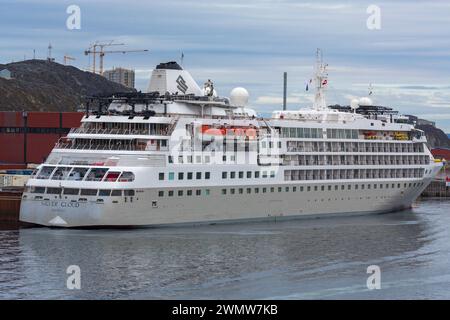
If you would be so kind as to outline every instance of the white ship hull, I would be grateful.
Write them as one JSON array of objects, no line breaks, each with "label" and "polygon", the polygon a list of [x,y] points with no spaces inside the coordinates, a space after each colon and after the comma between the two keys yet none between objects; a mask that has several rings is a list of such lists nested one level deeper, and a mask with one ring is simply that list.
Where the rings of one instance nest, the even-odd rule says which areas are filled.
[{"label": "white ship hull", "polygon": [[[364,184],[388,184],[389,188],[365,190],[355,190],[355,185],[363,182],[330,183],[339,186],[337,191],[320,190],[320,186],[329,184],[319,183],[283,185],[280,193],[277,185],[273,193],[260,193],[264,186],[258,185],[259,193],[246,194],[246,189],[250,187],[254,191],[255,186],[233,186],[237,189],[243,188],[244,194],[221,195],[222,187],[210,188],[210,196],[189,196],[160,199],[157,194],[160,189],[144,189],[133,198],[114,200],[109,199],[102,203],[91,201],[81,203],[76,201],[78,197],[67,197],[48,200],[30,200],[22,201],[21,210],[21,221],[45,226],[62,227],[129,226],[156,226],[178,224],[195,224],[228,223],[241,221],[262,220],[276,221],[282,219],[336,215],[383,213],[409,208],[433,178],[431,176],[421,180],[411,180],[407,179],[383,181],[365,181]],[[311,191],[307,192],[307,186],[311,186]],[[296,192],[292,191],[293,186],[297,187]],[[318,186],[318,191],[314,191],[314,186]],[[287,186],[291,189],[285,192]],[[304,191],[299,191],[302,185]],[[350,184],[351,191],[347,189]],[[340,189],[344,184],[344,190]],[[268,192],[271,186],[267,186]]]}]

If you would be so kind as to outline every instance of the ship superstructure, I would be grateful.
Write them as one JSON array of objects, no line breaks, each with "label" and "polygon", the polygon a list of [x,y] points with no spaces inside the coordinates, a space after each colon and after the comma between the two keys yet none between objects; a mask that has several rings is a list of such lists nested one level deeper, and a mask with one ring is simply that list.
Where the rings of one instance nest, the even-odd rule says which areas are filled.
[{"label": "ship superstructure", "polygon": [[386,212],[409,207],[440,169],[441,164],[435,162],[426,144],[424,133],[401,121],[401,117],[380,107],[354,106],[347,108],[327,108],[325,100],[327,78],[326,67],[320,59],[317,64],[315,101],[313,107],[294,111],[275,111],[271,118],[261,118],[248,105],[248,92],[242,88],[234,89],[229,98],[219,98],[213,84],[209,79],[201,89],[187,71],[174,62],[159,64],[153,72],[148,93],[117,94],[111,97],[92,97],[86,101],[86,113],[79,128],[75,128],[59,141],[49,156],[28,181],[21,205],[20,220],[42,225],[64,227],[161,225],[183,223],[191,224],[254,219],[275,219],[314,215]]}]

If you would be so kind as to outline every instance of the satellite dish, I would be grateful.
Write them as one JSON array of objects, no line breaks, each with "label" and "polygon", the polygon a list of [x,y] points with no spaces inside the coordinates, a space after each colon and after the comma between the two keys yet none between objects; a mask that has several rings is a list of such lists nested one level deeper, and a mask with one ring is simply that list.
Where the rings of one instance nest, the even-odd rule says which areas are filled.
[{"label": "satellite dish", "polygon": [[359,100],[359,106],[372,106],[373,104],[372,100],[371,99],[367,97],[364,97]]},{"label": "satellite dish", "polygon": [[356,98],[355,98],[351,100],[350,105],[351,109],[357,109],[359,106],[360,100]]},{"label": "satellite dish", "polygon": [[236,106],[246,106],[248,103],[249,98],[249,94],[247,90],[244,88],[240,87],[236,87],[231,91],[230,96],[230,101],[231,105]]}]

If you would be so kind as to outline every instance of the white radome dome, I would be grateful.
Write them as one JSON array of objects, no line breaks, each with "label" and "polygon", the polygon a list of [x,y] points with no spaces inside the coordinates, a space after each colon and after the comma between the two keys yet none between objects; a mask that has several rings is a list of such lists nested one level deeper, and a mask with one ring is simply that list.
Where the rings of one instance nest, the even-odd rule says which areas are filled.
[{"label": "white radome dome", "polygon": [[353,109],[357,109],[359,107],[360,101],[359,99],[355,98],[353,99],[352,99],[350,103],[350,107]]},{"label": "white radome dome", "polygon": [[364,97],[359,100],[359,105],[362,106],[369,106],[373,105],[373,103],[371,99],[367,97]]},{"label": "white radome dome", "polygon": [[246,106],[248,103],[249,99],[249,95],[248,91],[244,88],[240,87],[235,87],[230,93],[230,101],[231,105],[236,106]]}]

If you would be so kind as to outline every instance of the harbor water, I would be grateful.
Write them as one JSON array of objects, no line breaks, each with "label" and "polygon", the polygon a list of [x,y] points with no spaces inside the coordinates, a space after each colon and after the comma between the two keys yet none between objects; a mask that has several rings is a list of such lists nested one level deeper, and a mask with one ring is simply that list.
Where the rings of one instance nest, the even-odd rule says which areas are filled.
[{"label": "harbor water", "polygon": [[[72,230],[41,228],[0,230],[0,299],[431,299],[450,298],[450,200],[424,200],[416,203],[412,209],[388,214],[325,218],[277,222],[265,222],[191,227],[89,230]],[[369,290],[366,283],[369,276],[367,268],[374,265],[380,267],[381,289]],[[79,266],[81,289],[68,289],[67,284],[69,266]]]}]

